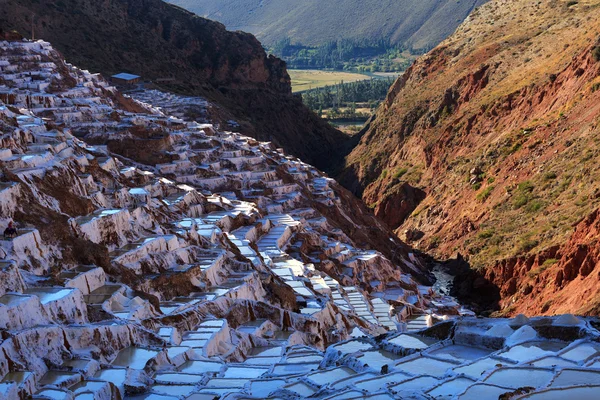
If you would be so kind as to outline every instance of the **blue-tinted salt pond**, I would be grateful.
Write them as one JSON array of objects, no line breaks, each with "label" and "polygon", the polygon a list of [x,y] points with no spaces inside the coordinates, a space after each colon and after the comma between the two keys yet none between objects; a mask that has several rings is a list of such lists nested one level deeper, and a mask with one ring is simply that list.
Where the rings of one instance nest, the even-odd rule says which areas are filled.
[{"label": "blue-tinted salt pond", "polygon": [[[587,371],[578,369],[564,369],[558,373],[558,376],[554,380],[550,386],[551,387],[571,386],[582,385],[600,385],[600,372]],[[600,391],[599,393],[599,399],[600,397]]]},{"label": "blue-tinted salt pond", "polygon": [[424,357],[415,358],[415,359],[397,364],[397,368],[401,370],[415,375],[424,374],[440,377],[444,376],[446,374],[447,370],[456,366],[456,364]]},{"label": "blue-tinted salt pond", "polygon": [[595,386],[591,387],[583,387],[559,389],[553,389],[538,393],[525,396],[521,399],[540,400],[562,400],[566,399],[581,400],[597,400],[600,396],[600,386]]},{"label": "blue-tinted salt pond", "polygon": [[223,376],[225,378],[243,378],[254,379],[259,377],[267,372],[269,368],[262,368],[240,367],[228,367]]},{"label": "blue-tinted salt pond", "polygon": [[446,382],[436,387],[428,392],[426,393],[434,398],[439,399],[452,399],[457,395],[463,392],[468,387],[474,383],[474,381],[466,378],[461,378],[459,377]]},{"label": "blue-tinted salt pond", "polygon": [[320,386],[326,385],[355,374],[355,372],[349,368],[341,367],[323,371],[316,372],[308,375],[307,376],[308,379]]},{"label": "blue-tinted salt pond", "polygon": [[371,391],[376,391],[385,388],[387,384],[392,383],[400,382],[410,378],[410,375],[402,372],[392,372],[392,373],[380,376],[377,376],[371,379],[367,379],[356,382],[355,386],[360,389]]},{"label": "blue-tinted salt pond", "polygon": [[334,349],[346,354],[355,353],[360,351],[364,351],[373,347],[370,343],[359,340],[353,340],[345,343],[340,344],[334,346]]},{"label": "blue-tinted salt pond", "polygon": [[248,356],[280,356],[281,354],[282,348],[280,347],[255,347],[257,348],[252,348],[248,354],[250,355]]},{"label": "blue-tinted salt pond", "polygon": [[504,366],[511,365],[505,361],[497,359],[491,358],[484,358],[486,359],[479,360],[469,365],[458,367],[453,369],[454,372],[458,374],[464,374],[475,378],[479,378],[484,372],[498,367]]},{"label": "blue-tinted salt pond", "polygon": [[402,382],[395,385],[390,386],[391,390],[395,392],[409,391],[418,390],[426,390],[430,388],[439,383],[439,379],[429,376],[424,376],[416,378],[407,380]]},{"label": "blue-tinted salt pond", "polygon": [[408,349],[424,349],[429,347],[437,342],[437,340],[418,336],[407,334],[402,334],[392,339],[388,340],[389,343]]},{"label": "blue-tinted salt pond", "polygon": [[129,347],[120,351],[117,357],[111,364],[115,366],[128,367],[135,369],[143,369],[148,361],[157,355],[160,352],[153,350],[135,347]]},{"label": "blue-tinted salt pond", "polygon": [[213,372],[215,373],[220,371],[223,366],[223,364],[217,362],[205,361],[187,361],[178,368],[181,372],[185,373],[194,374],[200,374],[209,372]]},{"label": "blue-tinted salt pond", "polygon": [[489,355],[493,351],[489,349],[483,349],[474,347],[470,347],[459,345],[449,345],[433,351],[429,352],[428,354],[433,356],[451,361],[464,362],[481,358]]},{"label": "blue-tinted salt pond", "polygon": [[265,398],[271,393],[276,390],[280,387],[286,384],[286,381],[282,379],[271,379],[267,380],[252,381],[250,384],[250,392],[252,396],[259,398]]},{"label": "blue-tinted salt pond", "polygon": [[163,384],[195,384],[199,382],[203,379],[202,375],[189,374],[181,373],[157,373],[154,378],[155,382]]},{"label": "blue-tinted salt pond", "polygon": [[191,385],[155,385],[150,389],[154,392],[159,394],[163,394],[175,396],[186,396],[190,394],[195,390],[195,386]]},{"label": "blue-tinted salt pond", "polygon": [[381,369],[384,365],[388,365],[392,364],[396,361],[402,357],[390,352],[383,350],[364,351],[361,356],[357,357],[357,358],[363,365],[367,365],[377,370]]},{"label": "blue-tinted salt pond", "polygon": [[551,370],[531,368],[503,368],[493,372],[485,381],[487,383],[498,385],[511,387],[516,389],[522,387],[544,387],[548,385],[554,374]]}]

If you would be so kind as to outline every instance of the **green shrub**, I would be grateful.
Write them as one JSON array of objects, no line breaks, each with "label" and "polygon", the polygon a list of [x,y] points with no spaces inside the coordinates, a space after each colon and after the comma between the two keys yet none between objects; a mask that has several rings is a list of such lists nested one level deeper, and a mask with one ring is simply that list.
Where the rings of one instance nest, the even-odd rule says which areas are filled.
[{"label": "green shrub", "polygon": [[526,205],[529,201],[529,195],[520,193],[515,196],[513,200],[513,206],[517,209],[518,209]]},{"label": "green shrub", "polygon": [[489,186],[487,187],[477,194],[476,199],[481,202],[484,202],[490,196],[492,191],[494,190],[494,186]]},{"label": "green shrub", "polygon": [[542,263],[542,268],[547,268],[557,263],[558,261],[558,260],[554,258],[550,258],[550,259],[545,260],[543,264]]},{"label": "green shrub", "polygon": [[396,179],[400,179],[401,178],[408,172],[408,168],[400,168],[395,172],[393,177]]},{"label": "green shrub", "polygon": [[533,200],[527,204],[526,211],[530,213],[534,213],[539,211],[545,207],[545,204],[540,200]]},{"label": "green shrub", "polygon": [[495,232],[493,229],[488,229],[479,233],[478,236],[481,239],[488,239],[494,236]]},{"label": "green shrub", "polygon": [[600,46],[596,46],[592,51],[592,55],[594,59],[596,62],[600,61]]},{"label": "green shrub", "polygon": [[545,181],[552,180],[553,180],[557,178],[557,174],[553,172],[546,172],[543,177]]},{"label": "green shrub", "polygon": [[533,190],[535,186],[529,181],[524,181],[518,185],[518,190],[521,192],[529,192],[529,193],[533,192]]},{"label": "green shrub", "polygon": [[519,246],[519,250],[522,252],[528,252],[537,246],[540,243],[536,240],[534,240],[529,238],[525,238],[523,239],[522,239]]},{"label": "green shrub", "polygon": [[531,278],[534,278],[558,262],[558,260],[553,258],[545,260],[543,264],[538,268],[534,270],[529,271],[527,275]]}]

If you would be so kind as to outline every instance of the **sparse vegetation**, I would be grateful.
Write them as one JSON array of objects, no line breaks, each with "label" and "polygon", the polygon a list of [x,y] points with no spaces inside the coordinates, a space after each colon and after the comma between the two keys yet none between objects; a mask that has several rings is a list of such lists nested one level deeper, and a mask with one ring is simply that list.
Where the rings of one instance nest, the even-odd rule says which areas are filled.
[{"label": "sparse vegetation", "polygon": [[394,174],[394,179],[400,179],[408,172],[408,168],[399,168]]},{"label": "sparse vegetation", "polygon": [[494,189],[494,186],[489,186],[487,187],[477,194],[476,199],[481,202],[484,202],[491,194]]},{"label": "sparse vegetation", "polygon": [[600,46],[595,46],[592,51],[592,55],[594,59],[596,62],[600,61]]}]

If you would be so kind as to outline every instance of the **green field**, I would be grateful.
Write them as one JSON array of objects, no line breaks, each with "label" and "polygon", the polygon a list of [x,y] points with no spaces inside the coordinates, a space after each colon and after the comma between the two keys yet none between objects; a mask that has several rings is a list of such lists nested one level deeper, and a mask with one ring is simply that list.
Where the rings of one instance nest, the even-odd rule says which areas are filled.
[{"label": "green field", "polygon": [[321,87],[334,85],[343,82],[347,83],[370,79],[368,75],[347,72],[337,71],[305,70],[294,70],[292,69],[288,71],[292,81],[292,88],[293,92],[300,92]]}]

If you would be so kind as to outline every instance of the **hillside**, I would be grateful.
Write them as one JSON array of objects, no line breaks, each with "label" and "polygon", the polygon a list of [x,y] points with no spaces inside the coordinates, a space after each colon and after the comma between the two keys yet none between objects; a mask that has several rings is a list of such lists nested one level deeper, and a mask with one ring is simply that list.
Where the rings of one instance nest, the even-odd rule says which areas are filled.
[{"label": "hillside", "polygon": [[564,311],[594,313],[600,302],[600,293],[597,245],[598,238],[594,214],[600,205],[600,134],[598,126],[600,111],[600,51],[598,33],[600,25],[600,1],[551,1],[495,0],[479,8],[457,29],[456,33],[414,64],[392,87],[385,102],[360,137],[360,142],[347,159],[340,181],[359,194],[402,238],[440,258],[455,257],[459,252],[472,267],[479,270],[502,289],[504,313],[551,314]]},{"label": "hillside", "polygon": [[453,32],[474,7],[484,4],[486,0],[404,0],[400,1],[386,0],[349,1],[345,0],[327,0],[323,1],[305,0],[291,2],[283,0],[171,0],[170,2],[185,8],[201,16],[223,22],[230,30],[239,30],[254,33],[265,45],[272,45],[278,41],[288,37],[295,43],[311,46],[316,46],[333,40],[346,39],[377,41],[382,39],[389,40],[394,44],[399,44],[419,49],[431,48]]},{"label": "hillside", "polygon": [[33,15],[36,37],[51,41],[69,61],[90,70],[101,72],[108,76],[123,71],[135,73],[148,80],[171,79],[162,87],[187,94],[204,96],[222,107],[213,111],[214,117],[223,121],[236,120],[241,126],[243,132],[262,140],[270,140],[308,161],[326,170],[330,157],[324,157],[345,140],[344,136],[317,118],[304,107],[299,99],[291,95],[290,80],[284,63],[273,57],[267,57],[260,43],[250,34],[228,32],[221,24],[198,17],[184,10],[158,0],[126,1],[110,0],[100,3],[91,0],[23,1],[0,0],[0,27],[7,31],[16,30],[26,36],[31,36]]}]

